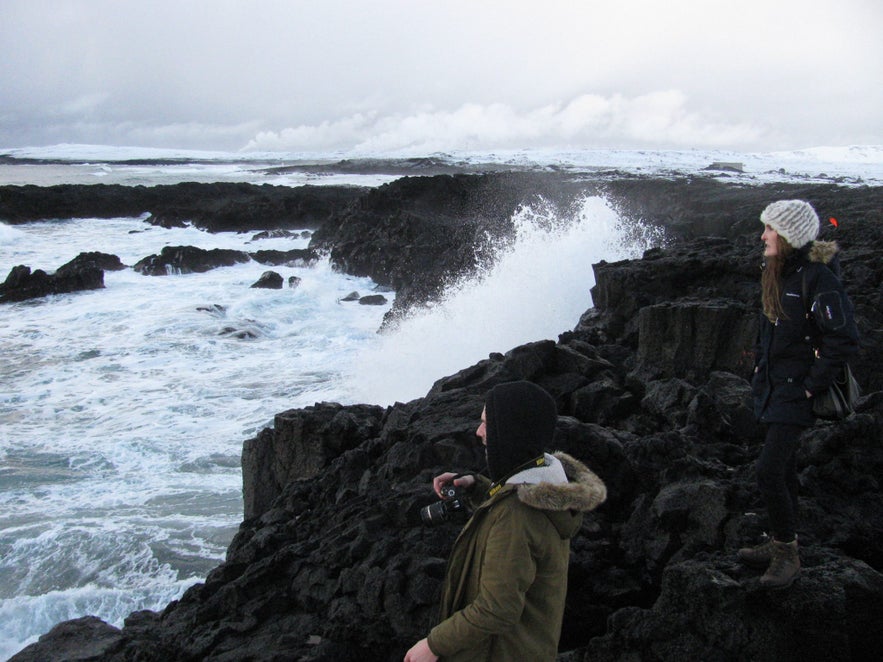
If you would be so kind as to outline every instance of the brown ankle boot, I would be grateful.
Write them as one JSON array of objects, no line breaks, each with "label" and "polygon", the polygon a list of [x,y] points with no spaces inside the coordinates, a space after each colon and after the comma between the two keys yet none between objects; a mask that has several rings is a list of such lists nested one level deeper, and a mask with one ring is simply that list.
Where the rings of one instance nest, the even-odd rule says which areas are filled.
[{"label": "brown ankle boot", "polygon": [[765,573],[760,579],[760,585],[765,588],[784,588],[790,586],[799,575],[800,565],[797,538],[788,544],[772,539],[772,559],[768,568]]},{"label": "brown ankle boot", "polygon": [[771,537],[766,537],[764,542],[752,547],[747,547],[739,549],[737,553],[738,559],[743,563],[752,567],[767,568],[772,560],[772,543],[773,541]]}]

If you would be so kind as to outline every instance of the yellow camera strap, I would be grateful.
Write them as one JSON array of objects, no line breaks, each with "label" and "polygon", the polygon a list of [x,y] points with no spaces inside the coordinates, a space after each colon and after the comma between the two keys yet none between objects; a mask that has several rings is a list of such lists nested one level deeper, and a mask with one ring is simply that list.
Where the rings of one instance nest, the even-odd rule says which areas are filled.
[{"label": "yellow camera strap", "polygon": [[488,491],[488,497],[492,497],[501,490],[509,479],[521,472],[533,468],[548,466],[550,466],[544,455],[539,456],[539,457],[529,460],[515,469],[502,479],[492,484]]}]

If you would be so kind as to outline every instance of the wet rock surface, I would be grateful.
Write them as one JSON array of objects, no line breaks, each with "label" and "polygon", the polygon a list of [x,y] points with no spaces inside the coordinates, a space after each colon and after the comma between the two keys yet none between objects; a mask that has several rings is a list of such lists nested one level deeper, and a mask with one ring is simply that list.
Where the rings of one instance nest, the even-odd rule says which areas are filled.
[{"label": "wet rock surface", "polygon": [[282,289],[284,281],[283,277],[275,271],[265,271],[256,282],[251,285],[251,288],[268,289]]},{"label": "wet rock surface", "polygon": [[182,183],[150,187],[95,184],[91,185],[25,186],[0,186],[0,221],[13,224],[46,219],[136,217],[148,213],[150,223],[162,227],[181,227],[188,224],[210,231],[234,231],[314,228],[319,226],[329,217],[363,194],[363,190],[357,187],[335,186],[310,186],[292,187],[235,183]]},{"label": "wet rock surface", "polygon": [[[446,558],[461,524],[423,527],[418,510],[435,500],[429,482],[438,471],[481,471],[484,461],[474,436],[486,391],[499,382],[528,378],[552,393],[560,411],[554,446],[587,463],[608,484],[608,502],[589,515],[573,541],[568,601],[561,641],[561,660],[872,660],[883,650],[878,624],[883,616],[883,386],[878,368],[883,358],[883,260],[883,190],[871,189],[737,187],[656,181],[621,185],[623,213],[666,224],[675,240],[669,248],[649,250],[642,260],[595,264],[594,307],[557,338],[512,348],[438,381],[425,397],[387,407],[326,403],[278,414],[273,426],[244,443],[242,455],[245,517],[223,563],[163,611],[132,613],[121,630],[72,620],[12,658],[16,661],[54,659],[137,660],[397,660],[433,624]],[[768,201],[785,197],[807,197],[821,213],[849,221],[825,233],[843,245],[843,279],[854,301],[863,347],[853,365],[865,394],[854,417],[840,423],[819,423],[805,433],[799,453],[802,574],[792,588],[774,593],[759,589],[758,572],[735,562],[735,550],[756,541],[768,524],[753,473],[763,434],[752,415],[748,380],[759,299],[759,212]],[[413,237],[393,232],[412,225],[383,211],[348,255],[356,259],[370,242],[403,252]],[[432,185],[425,202],[408,201],[402,205],[413,210],[448,204],[451,194]],[[86,655],[69,637],[79,631],[81,641],[98,626],[102,637]],[[364,263],[395,273],[377,250]],[[670,204],[670,224],[659,217]]]},{"label": "wet rock surface", "polygon": [[104,285],[104,271],[91,264],[69,266],[52,274],[40,269],[31,270],[29,266],[19,265],[12,268],[4,282],[0,284],[0,303],[9,303],[44,297],[53,294],[64,294],[88,290],[102,289]]},{"label": "wet rock surface", "polygon": [[158,255],[148,256],[138,261],[132,268],[143,275],[160,276],[179,274],[202,273],[221,266],[231,266],[235,264],[247,262],[251,259],[247,252],[230,249],[203,249],[191,246],[165,246]]}]

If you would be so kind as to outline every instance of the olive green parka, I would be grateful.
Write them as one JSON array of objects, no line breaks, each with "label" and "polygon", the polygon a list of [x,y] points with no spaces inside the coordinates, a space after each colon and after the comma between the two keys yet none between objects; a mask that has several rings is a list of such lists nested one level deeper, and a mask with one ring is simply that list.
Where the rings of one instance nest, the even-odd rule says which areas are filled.
[{"label": "olive green parka", "polygon": [[[583,513],[592,510],[606,499],[606,488],[600,478],[579,461],[559,451],[553,455],[563,466],[568,483],[506,484],[478,507],[456,540],[449,561],[442,597],[439,623],[428,635],[429,648],[445,662],[488,661],[525,661],[538,662],[555,659],[564,611],[571,538],[580,528]],[[480,482],[473,491],[486,490],[488,482]]]}]

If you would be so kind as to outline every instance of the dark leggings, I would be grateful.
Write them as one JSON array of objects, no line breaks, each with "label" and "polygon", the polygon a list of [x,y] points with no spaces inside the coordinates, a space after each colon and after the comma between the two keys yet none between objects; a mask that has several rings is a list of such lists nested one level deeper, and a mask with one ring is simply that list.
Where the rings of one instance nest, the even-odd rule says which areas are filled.
[{"label": "dark leggings", "polygon": [[772,534],[775,539],[784,542],[789,542],[794,539],[797,522],[799,481],[797,475],[796,454],[800,436],[805,428],[801,426],[782,424],[769,424],[764,444],[757,462],[757,480],[760,491],[766,505]]}]

